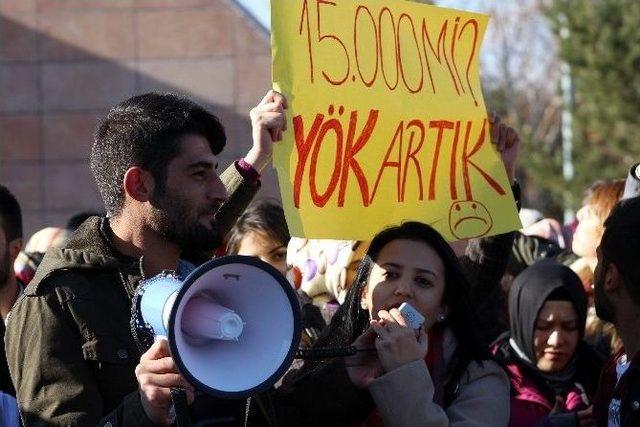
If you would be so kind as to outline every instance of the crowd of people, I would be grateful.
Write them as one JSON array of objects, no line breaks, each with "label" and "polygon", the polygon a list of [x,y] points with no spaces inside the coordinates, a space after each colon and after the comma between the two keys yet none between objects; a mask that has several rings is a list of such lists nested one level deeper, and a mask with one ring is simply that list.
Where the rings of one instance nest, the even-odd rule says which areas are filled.
[{"label": "crowd of people", "polygon": [[[286,127],[287,100],[271,90],[251,112],[253,143],[247,154],[219,173],[217,158],[227,143],[223,125],[208,110],[178,95],[152,93],[136,96],[113,107],[97,128],[89,162],[106,211],[77,215],[64,227],[46,227],[24,244],[20,204],[6,187],[0,187],[0,330],[0,426],[167,426],[177,423],[170,389],[184,388],[194,426],[591,426],[640,426],[640,230],[640,179],[634,166],[625,179],[598,182],[588,189],[575,223],[563,225],[534,211],[522,209],[523,230],[450,244],[430,225],[410,220],[382,230],[369,242],[291,239],[282,207],[272,199],[253,200],[260,188],[260,177]],[[197,390],[180,372],[164,339],[141,352],[131,333],[131,300],[140,281],[169,269],[182,279],[205,261],[227,254],[257,257],[276,268],[296,290],[302,314],[301,347],[313,348],[356,346],[356,355],[296,362],[273,388],[245,399],[220,399]],[[502,160],[520,210],[520,188],[515,176],[519,141],[516,131],[492,116],[491,139]],[[415,330],[398,308],[409,302],[425,319]]]}]

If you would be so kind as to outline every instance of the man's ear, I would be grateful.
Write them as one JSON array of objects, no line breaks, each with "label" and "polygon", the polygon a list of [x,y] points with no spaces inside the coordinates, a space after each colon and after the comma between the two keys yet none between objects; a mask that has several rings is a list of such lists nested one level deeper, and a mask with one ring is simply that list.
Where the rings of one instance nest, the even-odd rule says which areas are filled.
[{"label": "man's ear", "polygon": [[152,199],[155,184],[153,178],[149,172],[137,166],[132,166],[125,173],[123,181],[123,185],[126,197],[130,198],[143,203]]},{"label": "man's ear", "polygon": [[604,289],[608,293],[616,292],[622,285],[622,277],[617,267],[614,263],[609,263],[605,275]]}]

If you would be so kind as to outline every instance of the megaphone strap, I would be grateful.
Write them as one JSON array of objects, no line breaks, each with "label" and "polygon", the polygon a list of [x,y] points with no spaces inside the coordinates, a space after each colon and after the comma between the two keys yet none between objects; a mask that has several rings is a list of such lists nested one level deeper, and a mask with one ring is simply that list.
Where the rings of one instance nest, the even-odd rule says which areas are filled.
[{"label": "megaphone strap", "polygon": [[300,359],[323,359],[344,357],[353,356],[359,352],[368,351],[375,351],[375,349],[359,349],[354,346],[348,346],[344,347],[323,347],[307,349],[300,349],[295,353],[295,358]]},{"label": "megaphone strap", "polygon": [[170,390],[171,398],[175,415],[175,423],[177,427],[191,427],[191,421],[189,415],[188,403],[187,401],[186,392],[183,388],[172,387]]},{"label": "megaphone strap", "polygon": [[[258,395],[250,396],[247,400],[248,403],[247,408],[249,408],[249,404],[254,401],[255,401],[261,412],[268,426],[269,427],[277,427],[277,423],[274,419],[276,414],[274,406],[269,393],[262,395]],[[249,413],[247,410],[245,421],[245,427],[247,426]],[[268,400],[265,404],[264,400]],[[269,408],[266,407],[268,403]]]},{"label": "megaphone strap", "polygon": [[133,339],[138,349],[141,353],[145,353],[150,348],[154,341],[154,335],[149,325],[144,323],[140,305],[142,296],[144,289],[139,286],[132,299],[132,304],[131,309],[132,313],[130,321],[130,327]]}]

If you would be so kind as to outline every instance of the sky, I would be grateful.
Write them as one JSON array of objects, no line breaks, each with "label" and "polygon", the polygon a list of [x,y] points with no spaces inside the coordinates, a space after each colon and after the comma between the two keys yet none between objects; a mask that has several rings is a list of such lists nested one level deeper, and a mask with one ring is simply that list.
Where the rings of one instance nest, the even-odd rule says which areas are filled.
[{"label": "sky", "polygon": [[[250,13],[262,28],[268,31],[270,27],[270,0],[235,0],[239,5]],[[486,0],[436,0],[436,5],[451,8],[462,9],[477,12],[484,12],[488,8]]]},{"label": "sky", "polygon": [[[504,57],[505,49],[510,49],[511,54],[508,66],[512,72],[518,75],[526,68],[526,76],[523,80],[524,84],[528,84],[527,80],[549,80],[547,64],[555,58],[555,49],[549,27],[545,18],[538,14],[532,19],[527,13],[527,9],[535,9],[535,0],[447,0],[435,0],[435,4],[439,6],[476,12],[492,14],[482,47],[480,57],[483,79],[500,80],[504,74]],[[268,34],[270,30],[270,0],[234,0],[237,4],[248,12],[259,26]]]}]

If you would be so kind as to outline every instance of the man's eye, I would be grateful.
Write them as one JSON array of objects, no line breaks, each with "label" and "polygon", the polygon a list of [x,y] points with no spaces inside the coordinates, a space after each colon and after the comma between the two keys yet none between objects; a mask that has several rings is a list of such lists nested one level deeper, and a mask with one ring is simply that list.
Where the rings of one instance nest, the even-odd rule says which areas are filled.
[{"label": "man's eye", "polygon": [[197,171],[192,174],[193,177],[199,180],[207,178],[206,177],[206,172],[204,171]]},{"label": "man's eye", "polygon": [[549,330],[550,326],[549,324],[543,323],[536,323],[535,326],[536,329],[545,331],[548,330]]}]

